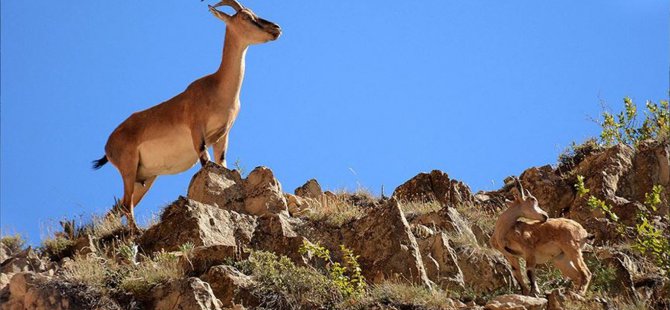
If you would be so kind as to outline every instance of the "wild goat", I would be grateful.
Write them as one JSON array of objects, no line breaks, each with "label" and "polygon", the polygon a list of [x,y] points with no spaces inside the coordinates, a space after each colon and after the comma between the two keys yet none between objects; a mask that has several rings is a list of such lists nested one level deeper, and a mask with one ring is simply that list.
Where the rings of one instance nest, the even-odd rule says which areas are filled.
[{"label": "wild goat", "polygon": [[[562,274],[572,280],[579,294],[585,293],[591,278],[591,274],[584,261],[582,254],[582,247],[590,237],[586,230],[578,223],[572,220],[563,218],[550,219],[545,211],[539,208],[537,199],[528,191],[524,190],[520,182],[516,179],[519,191],[515,195],[514,201],[507,201],[508,208],[502,213],[496,223],[494,232],[490,240],[491,246],[501,252],[511,264],[514,277],[521,286],[523,294],[539,295],[534,272],[536,265],[552,261]],[[526,262],[527,275],[531,286],[530,290],[525,283],[520,268],[519,257],[523,258]],[[539,222],[529,223],[518,221],[521,217]]]},{"label": "wild goat", "polygon": [[[281,28],[276,24],[260,18],[235,0],[224,0],[213,6],[209,6],[210,13],[227,24],[221,63],[216,72],[198,79],[189,85],[186,90],[169,100],[145,110],[133,114],[116,128],[109,137],[105,147],[105,156],[93,162],[93,168],[98,169],[109,161],[120,171],[124,186],[122,202],[113,208],[110,214],[124,213],[132,230],[137,231],[133,210],[149,189],[158,175],[175,174],[187,170],[199,161],[204,166],[210,159],[207,148],[213,145],[215,162],[226,167],[225,155],[228,144],[228,134],[238,114],[240,107],[239,96],[245,68],[245,56],[248,46],[276,40],[281,35]],[[220,6],[230,6],[236,11],[232,16],[215,9]]]}]

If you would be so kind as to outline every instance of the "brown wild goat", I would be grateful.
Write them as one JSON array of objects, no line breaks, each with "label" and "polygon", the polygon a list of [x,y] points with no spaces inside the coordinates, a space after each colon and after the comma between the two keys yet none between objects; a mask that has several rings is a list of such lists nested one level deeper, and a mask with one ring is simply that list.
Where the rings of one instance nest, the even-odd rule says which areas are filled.
[{"label": "brown wild goat", "polygon": [[[198,79],[189,85],[186,90],[169,100],[145,110],[133,114],[116,128],[110,136],[105,147],[105,156],[94,162],[94,169],[98,169],[109,161],[120,171],[124,186],[122,202],[113,208],[111,213],[124,213],[132,230],[137,231],[133,209],[137,205],[159,175],[174,174],[187,170],[199,161],[204,166],[210,159],[207,148],[213,146],[215,162],[226,167],[225,154],[228,144],[228,134],[238,114],[240,106],[239,97],[245,69],[245,56],[248,46],[275,40],[281,35],[281,29],[277,24],[264,20],[234,0],[224,0],[213,6],[209,6],[210,13],[227,24],[221,64],[216,72]],[[236,13],[232,16],[214,9],[223,5],[232,7]]]},{"label": "brown wild goat", "polygon": [[[528,191],[524,190],[517,178],[518,194],[515,193],[515,200],[507,202],[508,207],[500,216],[496,223],[494,231],[490,241],[491,246],[501,252],[511,264],[515,278],[520,285],[524,294],[540,295],[534,274],[536,265],[552,261],[562,274],[572,280],[580,295],[585,293],[591,278],[591,274],[584,261],[582,254],[582,247],[590,237],[586,230],[578,223],[572,220],[563,218],[550,219],[545,211],[539,208],[537,199]],[[524,281],[519,264],[519,257],[526,261],[527,275],[531,286],[530,290]],[[522,217],[537,222],[529,223],[518,221]]]}]

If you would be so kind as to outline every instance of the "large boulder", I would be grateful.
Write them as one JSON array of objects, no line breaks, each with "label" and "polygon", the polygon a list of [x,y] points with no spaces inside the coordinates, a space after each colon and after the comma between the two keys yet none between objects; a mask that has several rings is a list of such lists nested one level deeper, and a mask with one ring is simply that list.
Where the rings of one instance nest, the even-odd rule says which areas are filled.
[{"label": "large boulder", "polygon": [[280,183],[276,179],[270,169],[266,167],[257,167],[248,175],[246,179],[242,179],[239,173],[235,170],[230,170],[214,163],[208,163],[194,175],[189,186],[187,197],[205,204],[215,205],[222,209],[255,215],[275,214],[287,210],[287,202],[282,192]]},{"label": "large boulder", "polygon": [[211,268],[206,274],[202,276],[203,280],[209,283],[214,294],[222,303],[222,307],[231,307],[235,305],[253,306],[257,306],[259,302],[253,294],[253,289],[256,284],[252,278],[242,273],[233,267],[225,265],[219,265]]},{"label": "large boulder", "polygon": [[294,192],[295,195],[305,198],[317,199],[318,200],[322,198],[323,192],[321,187],[319,183],[315,179],[311,179],[300,187],[296,188]]},{"label": "large boulder", "polygon": [[470,204],[474,202],[474,198],[469,187],[465,184],[459,181],[450,179],[446,173],[438,170],[434,170],[429,173],[420,173],[395,189],[393,197],[401,201],[413,201],[417,202],[438,201],[444,206],[450,207],[465,204]]},{"label": "large boulder", "polygon": [[14,275],[20,272],[30,272],[41,273],[53,268],[54,264],[49,262],[44,259],[40,258],[38,254],[30,246],[22,251],[17,253],[6,259],[0,265],[0,289],[4,288],[10,281],[13,276]]},{"label": "large boulder", "polygon": [[281,213],[279,214],[265,216],[258,218],[258,224],[255,233],[251,242],[251,247],[258,250],[268,251],[289,257],[295,262],[301,262],[302,258],[299,252],[299,249],[307,239],[300,235],[295,230],[295,226],[301,225],[301,220]]},{"label": "large boulder", "polygon": [[181,245],[190,242],[197,246],[223,246],[234,247],[247,244],[251,241],[256,224],[256,218],[248,215],[222,209],[182,197],[166,208],[161,216],[160,222],[151,227],[140,237],[139,242],[145,252],[149,253],[163,249],[167,251],[177,251]]},{"label": "large boulder", "polygon": [[[423,233],[421,238],[416,233],[418,243],[422,257],[423,264],[427,275],[430,280],[446,290],[452,291],[456,289],[460,290],[466,287],[464,280],[463,274],[459,267],[456,253],[450,245],[447,235],[441,232],[431,234],[430,228],[423,226],[423,231],[428,231],[428,233]],[[418,225],[414,227],[422,227]]]},{"label": "large boulder", "polygon": [[151,300],[149,307],[150,309],[165,310],[177,309],[184,310],[218,310],[222,308],[221,302],[217,299],[208,283],[193,277],[191,278],[177,280],[167,283],[158,285],[151,290]]},{"label": "large boulder", "polygon": [[512,275],[511,269],[508,263],[502,255],[492,249],[473,244],[461,243],[463,244],[454,243],[452,246],[456,254],[458,264],[462,272],[466,287],[477,293],[484,293],[499,290],[509,290],[514,288],[516,283]]},{"label": "large boulder", "polygon": [[340,244],[344,244],[360,256],[359,261],[365,277],[373,283],[379,283],[387,279],[404,279],[430,287],[431,283],[426,274],[417,242],[405,217],[396,199],[391,199],[378,208],[370,210],[368,214],[359,220],[354,222],[346,229],[341,232],[341,240]]}]

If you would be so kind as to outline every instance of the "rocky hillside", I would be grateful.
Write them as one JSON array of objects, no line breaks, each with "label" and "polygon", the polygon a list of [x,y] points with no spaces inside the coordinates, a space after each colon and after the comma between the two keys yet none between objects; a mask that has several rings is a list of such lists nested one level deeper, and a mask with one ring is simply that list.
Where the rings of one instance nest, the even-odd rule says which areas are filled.
[{"label": "rocky hillside", "polygon": [[670,145],[649,140],[634,148],[621,144],[606,149],[585,143],[561,158],[559,165],[529,168],[520,175],[521,183],[537,197],[541,207],[553,217],[567,217],[579,222],[596,237],[585,253],[588,265],[594,275],[587,296],[580,297],[570,293],[570,285],[553,266],[543,266],[538,279],[545,297],[521,297],[507,261],[487,244],[504,200],[513,198],[511,177],[498,191],[472,193],[468,186],[439,171],[419,174],[396,189],[391,197],[374,197],[366,192],[336,193],[322,190],[317,180],[310,180],[292,193],[285,193],[269,168],[257,167],[244,178],[237,172],[208,163],[192,179],[187,194],[166,207],[158,220],[136,237],[129,234],[118,218],[97,219],[87,225],[63,221],[63,229],[39,248],[23,248],[18,237],[4,237],[0,246],[0,309],[221,309],[225,308],[310,309],[325,308],[398,309],[668,309],[670,302],[667,243],[670,182]]}]

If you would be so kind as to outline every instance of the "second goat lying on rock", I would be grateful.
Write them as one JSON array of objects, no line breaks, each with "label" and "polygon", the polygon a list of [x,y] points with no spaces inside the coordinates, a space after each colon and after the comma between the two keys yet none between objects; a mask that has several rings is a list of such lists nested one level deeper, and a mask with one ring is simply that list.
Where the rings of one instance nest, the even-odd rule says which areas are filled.
[{"label": "second goat lying on rock", "polygon": [[[579,294],[585,293],[591,278],[591,274],[584,261],[582,254],[582,248],[590,236],[580,224],[572,220],[563,218],[549,219],[547,213],[539,207],[537,199],[528,191],[523,189],[521,183],[517,180],[519,192],[515,196],[514,201],[507,201],[508,208],[501,215],[496,223],[495,229],[490,241],[492,247],[503,253],[511,265],[515,279],[521,286],[524,294],[539,295],[534,272],[536,265],[552,261],[562,274],[572,280]],[[520,269],[519,258],[523,258],[526,262],[527,275],[531,286],[530,289],[525,283]],[[522,217],[536,222],[529,223],[518,221]]]}]

